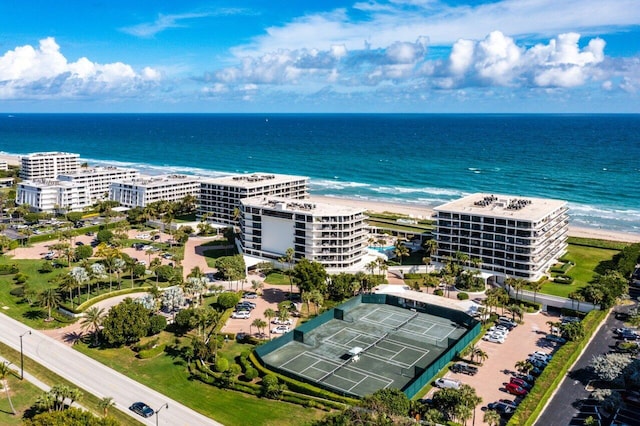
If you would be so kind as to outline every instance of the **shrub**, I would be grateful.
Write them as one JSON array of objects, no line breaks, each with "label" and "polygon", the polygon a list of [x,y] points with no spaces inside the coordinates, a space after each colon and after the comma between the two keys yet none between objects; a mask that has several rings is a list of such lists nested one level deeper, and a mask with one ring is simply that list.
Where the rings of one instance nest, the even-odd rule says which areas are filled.
[{"label": "shrub", "polygon": [[440,289],[435,289],[437,290],[434,290],[433,294],[439,296],[443,296],[444,294],[444,290]]},{"label": "shrub", "polygon": [[247,380],[250,381],[251,381],[257,377],[258,377],[258,373],[257,369],[250,367],[251,368],[247,368],[244,375]]},{"label": "shrub", "polygon": [[99,243],[109,243],[113,238],[113,233],[107,229],[103,229],[97,232],[96,238]]},{"label": "shrub", "polygon": [[566,275],[559,275],[555,277],[554,278],[554,282],[561,284],[572,284],[574,280],[573,277]]},{"label": "shrub", "polygon": [[176,272],[174,268],[168,265],[161,265],[156,268],[154,272],[159,281],[164,282],[170,281],[176,274]]},{"label": "shrub", "polygon": [[148,341],[144,343],[139,343],[132,346],[132,350],[136,352],[140,352],[142,351],[151,349],[159,343],[159,338],[155,338]]},{"label": "shrub", "polygon": [[161,353],[165,351],[166,345],[167,344],[162,344],[150,349],[140,351],[137,356],[140,359],[147,359],[152,358],[157,356]]},{"label": "shrub", "polygon": [[93,256],[93,249],[91,246],[87,245],[77,246],[74,252],[75,258],[78,260],[87,259]]},{"label": "shrub", "polygon": [[223,372],[229,369],[229,362],[226,358],[219,356],[216,361],[215,364],[215,371],[218,372]]},{"label": "shrub", "polygon": [[165,329],[167,325],[167,322],[165,317],[161,315],[153,315],[150,319],[149,336],[155,335],[159,333]]},{"label": "shrub", "polygon": [[20,272],[14,276],[14,282],[17,284],[24,284],[28,279],[28,275]]},{"label": "shrub", "polygon": [[460,300],[465,300],[469,299],[469,297],[468,293],[463,292],[459,292],[457,295],[457,298]]},{"label": "shrub", "polygon": [[238,303],[240,299],[240,295],[236,293],[230,292],[224,292],[218,296],[217,304],[224,309],[228,309],[234,307]]},{"label": "shrub", "polygon": [[0,265],[0,275],[6,275],[15,274],[19,272],[19,267],[15,264],[7,265],[9,264],[3,264],[5,265]]},{"label": "shrub", "polygon": [[53,271],[53,266],[50,261],[46,261],[40,266],[39,271],[39,272],[43,274],[45,273],[49,273]]},{"label": "shrub", "polygon": [[24,297],[25,291],[23,287],[21,286],[19,287],[13,288],[10,292],[9,291],[10,295],[20,298]]}]

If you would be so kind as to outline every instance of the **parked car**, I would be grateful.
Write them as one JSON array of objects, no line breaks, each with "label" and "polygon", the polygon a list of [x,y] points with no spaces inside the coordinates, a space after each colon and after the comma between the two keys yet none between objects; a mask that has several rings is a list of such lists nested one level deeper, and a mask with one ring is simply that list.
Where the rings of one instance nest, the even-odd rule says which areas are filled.
[{"label": "parked car", "polygon": [[552,355],[540,350],[536,351],[531,355],[538,357],[542,357],[547,360],[550,361],[553,357]]},{"label": "parked car", "polygon": [[497,411],[500,415],[510,415],[515,411],[516,407],[515,405],[504,401],[507,400],[500,400],[495,402],[489,403],[487,406],[488,409]]},{"label": "parked car", "polygon": [[501,335],[489,334],[485,334],[482,339],[489,342],[496,343],[500,343],[500,344],[504,343],[505,339],[505,337]]},{"label": "parked car", "polygon": [[258,296],[259,295],[255,292],[247,292],[244,294],[244,298],[249,299],[256,299]]},{"label": "parked car", "polygon": [[512,329],[516,327],[517,323],[513,320],[507,317],[501,316],[498,319],[497,324],[500,325],[506,326],[507,328]]},{"label": "parked car", "polygon": [[516,377],[511,377],[510,379],[510,383],[513,383],[525,389],[526,390],[528,390],[532,388],[532,384],[531,384],[524,380]]},{"label": "parked car", "polygon": [[631,329],[626,327],[620,327],[622,328],[618,328],[614,329],[614,334],[619,335],[626,333],[631,333],[635,332]]},{"label": "parked car", "polygon": [[273,324],[280,325],[290,325],[292,324],[292,320],[288,318],[289,319],[284,320],[278,319],[280,318],[275,318],[272,322]]},{"label": "parked car", "polygon": [[527,360],[530,364],[534,366],[534,368],[537,368],[541,370],[545,368],[547,366],[547,362],[541,360],[537,358],[529,357]]},{"label": "parked car", "polygon": [[241,310],[252,310],[255,308],[255,304],[251,304],[248,302],[241,302],[237,304],[235,309],[238,311]]},{"label": "parked car", "polygon": [[545,337],[545,339],[550,341],[562,344],[566,343],[566,339],[563,338],[559,336],[552,334],[547,334]]},{"label": "parked car", "polygon": [[498,332],[508,334],[509,332],[510,331],[508,327],[503,325],[496,325],[489,328],[490,333],[491,332]]},{"label": "parked car", "polygon": [[271,330],[272,333],[277,334],[282,334],[286,333],[290,331],[290,327],[286,325],[279,325]]},{"label": "parked car", "polygon": [[521,379],[532,385],[535,384],[536,379],[537,378],[529,374],[519,374],[515,377]]},{"label": "parked car", "polygon": [[435,381],[435,386],[444,389],[446,388],[459,389],[461,382],[457,380],[444,377],[440,378]]},{"label": "parked car", "polygon": [[472,366],[466,363],[460,363],[453,364],[450,368],[452,372],[465,374],[473,376],[473,375],[477,374],[478,370],[478,368],[474,366]]},{"label": "parked car", "polygon": [[633,331],[627,331],[618,335],[618,339],[619,338],[623,340],[627,340],[631,341],[640,339],[640,335],[637,333]]},{"label": "parked car", "polygon": [[509,393],[518,396],[523,396],[527,394],[527,390],[516,384],[512,383],[508,383],[505,387],[505,390]]},{"label": "parked car", "polygon": [[154,414],[154,410],[146,404],[142,402],[135,402],[128,408],[132,411],[143,417],[147,418],[150,417]]},{"label": "parked car", "polygon": [[250,312],[248,311],[236,311],[232,313],[231,318],[238,319],[249,319],[250,317]]}]

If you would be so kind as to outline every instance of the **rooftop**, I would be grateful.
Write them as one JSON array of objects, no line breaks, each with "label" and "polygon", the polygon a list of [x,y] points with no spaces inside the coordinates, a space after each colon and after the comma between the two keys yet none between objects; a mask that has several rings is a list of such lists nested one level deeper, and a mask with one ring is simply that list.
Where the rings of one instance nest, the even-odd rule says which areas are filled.
[{"label": "rooftop", "polygon": [[308,180],[308,177],[279,174],[253,173],[251,174],[241,174],[207,179],[203,181],[204,183],[246,188],[250,188],[259,187],[267,185],[272,185],[289,182],[297,180]]},{"label": "rooftop", "polygon": [[59,176],[73,177],[88,176],[92,176],[115,171],[124,172],[134,172],[138,173],[138,169],[128,168],[123,168],[112,166],[98,166],[94,167],[90,167],[80,168],[77,172],[73,173],[64,173]]},{"label": "rooftop", "polygon": [[348,216],[352,215],[363,214],[366,209],[362,208],[347,206],[338,204],[318,203],[313,203],[303,200],[274,197],[254,197],[241,200],[241,203],[246,206],[257,207],[263,207],[270,208],[274,210],[285,211],[293,213],[311,213],[317,216]]},{"label": "rooftop", "polygon": [[466,213],[472,215],[495,217],[501,217],[532,221],[536,221],[557,210],[566,206],[566,201],[551,199],[525,197],[521,197],[510,195],[505,195],[481,193],[476,193],[450,202],[435,208],[435,212],[447,212]]},{"label": "rooftop", "polygon": [[116,183],[121,184],[127,184],[132,185],[149,187],[160,186],[167,184],[174,183],[187,183],[196,182],[200,181],[199,177],[190,175],[183,175],[173,174],[171,175],[149,176],[144,175],[138,178],[119,181]]},{"label": "rooftop", "polygon": [[51,151],[53,152],[43,152],[31,153],[23,156],[20,158],[33,158],[51,156],[68,156],[79,157],[79,154],[74,153],[60,152],[55,152]]}]

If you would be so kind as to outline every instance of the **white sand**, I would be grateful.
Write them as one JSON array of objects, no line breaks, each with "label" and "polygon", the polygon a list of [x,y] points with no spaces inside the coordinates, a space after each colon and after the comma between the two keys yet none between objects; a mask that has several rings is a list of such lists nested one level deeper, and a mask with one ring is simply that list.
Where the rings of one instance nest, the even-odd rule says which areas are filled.
[{"label": "white sand", "polygon": [[0,153],[0,160],[1,160],[5,161],[8,165],[13,166],[20,166],[21,162],[19,156],[16,156],[3,153]]},{"label": "white sand", "polygon": [[[415,218],[430,218],[434,213],[433,209],[426,206],[414,205],[410,205],[373,201],[321,196],[310,196],[311,201],[346,205],[356,207],[363,208],[369,211],[378,213],[389,212],[409,215]],[[569,231],[570,236],[608,240],[633,243],[640,242],[640,234],[634,233],[611,231],[604,229],[600,229],[570,226]]]}]

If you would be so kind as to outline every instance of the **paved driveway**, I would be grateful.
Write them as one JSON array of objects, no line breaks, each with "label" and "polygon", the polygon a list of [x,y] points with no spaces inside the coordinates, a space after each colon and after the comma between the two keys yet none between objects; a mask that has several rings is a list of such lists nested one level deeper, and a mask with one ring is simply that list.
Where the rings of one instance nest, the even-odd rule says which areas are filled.
[{"label": "paved driveway", "polygon": [[[116,407],[144,424],[151,425],[157,424],[169,426],[190,425],[218,425],[220,424],[171,399],[119,373],[47,336],[36,330],[31,330],[32,334],[23,337],[24,354],[49,369],[69,380],[77,386],[99,397],[112,397],[116,403]],[[19,335],[28,330],[26,326],[0,313],[0,340],[16,350],[20,349]],[[153,417],[145,419],[131,412],[128,408],[132,403],[139,400],[145,402],[156,410],[165,403],[169,403],[169,409],[163,409],[157,419]]]}]

